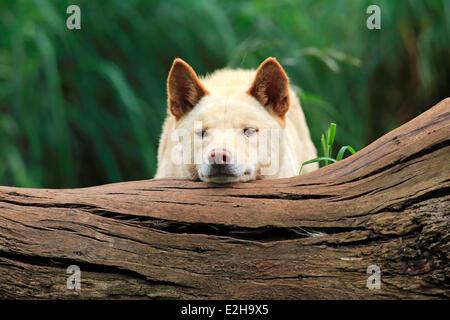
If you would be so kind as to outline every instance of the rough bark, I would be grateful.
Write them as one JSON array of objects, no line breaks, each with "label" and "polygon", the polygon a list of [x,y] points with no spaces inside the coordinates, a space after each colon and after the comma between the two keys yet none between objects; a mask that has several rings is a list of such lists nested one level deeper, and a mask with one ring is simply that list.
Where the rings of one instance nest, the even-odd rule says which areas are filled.
[{"label": "rough bark", "polygon": [[[351,157],[306,175],[285,179],[237,184],[226,187],[182,180],[150,180],[120,183],[88,188],[56,190],[0,187],[0,298],[143,298],[210,299],[404,299],[446,299],[450,298],[449,269],[450,109],[450,99],[446,99],[423,114],[379,139]],[[66,285],[68,265],[78,265],[81,270],[81,291],[69,290]],[[367,269],[372,264],[381,268],[381,289],[370,290],[366,287]]]}]

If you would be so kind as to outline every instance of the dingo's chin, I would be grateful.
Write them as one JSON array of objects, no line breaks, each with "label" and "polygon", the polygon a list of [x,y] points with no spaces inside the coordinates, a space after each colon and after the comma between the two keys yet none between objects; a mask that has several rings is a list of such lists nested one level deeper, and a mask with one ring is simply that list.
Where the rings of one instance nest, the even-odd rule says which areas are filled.
[{"label": "dingo's chin", "polygon": [[235,165],[223,166],[218,167],[213,165],[206,164],[199,167],[198,174],[199,179],[205,182],[220,184],[224,184],[238,182],[246,182],[251,180],[255,180],[254,168],[250,167],[246,169],[240,167]]}]

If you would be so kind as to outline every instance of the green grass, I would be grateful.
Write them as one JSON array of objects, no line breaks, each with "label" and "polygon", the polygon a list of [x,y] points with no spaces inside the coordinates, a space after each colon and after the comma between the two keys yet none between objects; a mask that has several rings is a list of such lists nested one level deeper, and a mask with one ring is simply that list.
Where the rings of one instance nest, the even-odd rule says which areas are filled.
[{"label": "green grass", "polygon": [[[247,0],[150,1],[146,0],[15,0],[0,2],[0,144],[0,185],[59,188],[88,186],[120,181],[151,178],[156,170],[156,155],[162,122],[166,114],[166,77],[174,57],[182,57],[201,75],[223,67],[256,68],[267,56],[275,56],[286,70],[299,96],[315,145],[321,149],[320,135],[332,121],[340,128],[333,147],[337,149],[347,144],[359,149],[420,113],[447,96],[450,85],[450,5],[448,0],[422,1],[405,0],[399,1],[377,0],[382,16],[382,30],[369,30],[365,27],[366,9],[374,1],[281,0],[277,1]],[[66,9],[72,3],[81,7],[81,30],[69,30],[65,27]]]},{"label": "green grass", "polygon": [[300,169],[299,173],[300,175],[304,165],[318,162],[325,164],[322,166],[327,166],[331,162],[333,163],[342,160],[346,151],[349,151],[352,155],[356,152],[350,145],[342,146],[337,154],[336,158],[332,158],[332,148],[335,140],[336,134],[336,123],[331,123],[328,129],[321,137],[321,150],[322,156],[303,162]]}]

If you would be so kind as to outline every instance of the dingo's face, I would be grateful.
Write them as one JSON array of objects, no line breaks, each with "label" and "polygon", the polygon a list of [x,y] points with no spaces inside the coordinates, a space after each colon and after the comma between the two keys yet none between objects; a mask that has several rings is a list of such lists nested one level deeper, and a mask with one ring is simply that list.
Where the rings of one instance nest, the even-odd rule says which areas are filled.
[{"label": "dingo's face", "polygon": [[176,117],[176,129],[173,133],[173,138],[179,141],[178,147],[172,151],[172,160],[183,166],[186,172],[191,178],[216,183],[242,182],[256,179],[261,175],[274,175],[278,169],[280,154],[280,145],[283,141],[284,131],[284,116],[289,106],[288,80],[280,65],[273,59],[267,59],[260,67],[250,88],[232,89],[225,87],[209,92],[198,79],[193,70],[182,60],[177,59],[172,67],[168,80],[169,106],[170,112]]}]

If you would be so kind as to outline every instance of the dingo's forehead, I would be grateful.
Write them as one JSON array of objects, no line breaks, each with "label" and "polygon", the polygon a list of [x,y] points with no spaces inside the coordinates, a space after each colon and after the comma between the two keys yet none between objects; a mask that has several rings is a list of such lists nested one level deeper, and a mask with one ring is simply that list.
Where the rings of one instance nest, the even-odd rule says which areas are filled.
[{"label": "dingo's forehead", "polygon": [[200,121],[204,128],[219,128],[224,129],[237,128],[241,128],[245,126],[250,126],[262,128],[279,128],[279,119],[274,118],[266,109],[253,98],[244,92],[231,95],[226,95],[214,93],[204,97],[199,103],[182,121],[184,127],[192,125],[194,121]]}]

